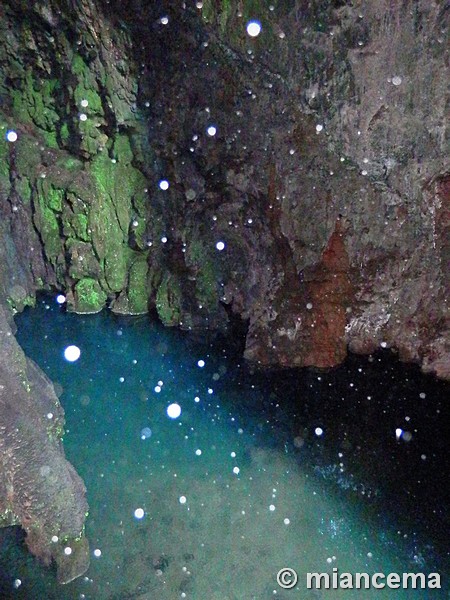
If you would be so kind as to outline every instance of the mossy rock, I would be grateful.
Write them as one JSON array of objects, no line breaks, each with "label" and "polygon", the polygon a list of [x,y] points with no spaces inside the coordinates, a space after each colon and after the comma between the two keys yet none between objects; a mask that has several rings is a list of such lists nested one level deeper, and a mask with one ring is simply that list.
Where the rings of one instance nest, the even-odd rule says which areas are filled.
[{"label": "mossy rock", "polygon": [[133,198],[142,193],[145,185],[145,179],[142,173],[127,163],[129,156],[124,150],[126,143],[123,139],[119,145],[125,153],[123,158],[111,160],[106,153],[99,154],[90,165],[90,172],[94,183],[95,191],[89,213],[89,228],[92,232],[92,240],[94,248],[100,260],[104,265],[104,274],[109,290],[116,292],[121,291],[125,287],[131,253],[128,243],[129,230],[132,213],[132,204]]},{"label": "mossy rock", "polygon": [[[73,119],[73,128],[80,134],[80,149],[86,154],[90,156],[94,156],[98,153],[99,149],[107,144],[108,138],[99,128],[100,125],[105,125],[103,106],[95,73],[91,70],[80,55],[74,54],[72,61],[72,71],[76,78],[78,83],[71,89],[75,106],[75,113]],[[70,137],[68,127],[67,131],[61,128],[61,139]],[[81,119],[80,116],[85,114],[86,118]],[[87,102],[87,106],[82,105]]]},{"label": "mossy rock", "polygon": [[111,308],[113,312],[121,314],[144,314],[148,312],[149,300],[151,293],[151,285],[149,275],[149,266],[147,260],[148,253],[136,253],[136,257],[133,261],[130,267],[127,287],[112,304]]},{"label": "mossy rock", "polygon": [[11,286],[9,290],[8,289],[7,303],[11,308],[14,313],[18,312],[22,312],[25,306],[29,306],[34,307],[36,302],[35,297],[27,292],[23,286],[18,284]]},{"label": "mossy rock", "polygon": [[55,110],[55,102],[54,95],[59,86],[59,81],[55,79],[35,80],[31,69],[28,69],[24,79],[20,88],[11,92],[13,103],[14,115],[22,122],[31,122],[42,131],[42,134],[55,132],[56,128],[55,124],[59,121],[59,116]]},{"label": "mossy rock", "polygon": [[63,256],[63,246],[60,234],[60,222],[58,217],[58,213],[53,210],[50,205],[54,201],[48,199],[44,193],[34,190],[33,194],[34,204],[34,222],[42,238],[45,253],[50,263],[55,266],[60,263]]},{"label": "mossy rock", "polygon": [[101,268],[92,248],[91,244],[70,238],[66,242],[67,255],[69,259],[69,276],[74,279],[83,279],[87,277],[98,280],[102,273]]},{"label": "mossy rock", "polygon": [[35,137],[28,134],[21,133],[18,142],[15,147],[15,166],[18,173],[23,176],[30,178],[30,180],[37,176],[37,169],[41,162],[41,158],[39,149],[39,145]]},{"label": "mossy rock", "polygon": [[94,313],[98,312],[104,308],[107,298],[106,294],[97,281],[91,278],[84,278],[77,283],[74,288],[74,306],[69,307],[73,312],[82,313]]},{"label": "mossy rock", "polygon": [[21,200],[24,204],[28,204],[30,201],[32,192],[32,188],[29,180],[27,177],[19,176],[18,177],[15,182],[15,189],[19,196]]},{"label": "mossy rock", "polygon": [[88,218],[86,214],[82,213],[74,213],[65,205],[63,215],[64,230],[64,235],[70,238],[71,237],[78,239],[82,241],[89,242],[91,239],[89,232]]},{"label": "mossy rock", "polygon": [[159,317],[164,325],[171,326],[179,325],[181,314],[182,293],[180,284],[177,278],[170,273],[166,273],[163,278],[158,288],[156,296],[156,307]]},{"label": "mossy rock", "polygon": [[147,254],[148,253],[137,255],[130,268],[127,292],[129,304],[130,313],[137,314],[147,313],[148,309],[148,305],[150,292],[148,278],[148,271]]},{"label": "mossy rock", "polygon": [[8,197],[10,192],[11,185],[10,181],[9,162],[9,151],[10,153],[9,142],[5,139],[6,131],[6,126],[2,126],[0,129],[1,136],[0,141],[0,191],[4,197]]}]

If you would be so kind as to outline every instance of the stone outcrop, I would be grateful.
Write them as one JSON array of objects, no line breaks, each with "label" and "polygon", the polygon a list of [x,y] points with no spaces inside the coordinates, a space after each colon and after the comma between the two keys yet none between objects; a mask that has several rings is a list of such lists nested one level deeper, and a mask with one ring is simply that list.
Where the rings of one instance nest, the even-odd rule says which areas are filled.
[{"label": "stone outcrop", "polygon": [[[88,544],[84,534],[84,523],[87,513],[84,484],[64,455],[62,440],[64,424],[64,414],[52,384],[32,361],[26,358],[14,337],[4,310],[0,307],[0,526],[21,525],[26,532],[26,543],[31,552],[48,565],[54,560],[57,566],[58,582],[67,583],[85,572],[89,564]],[[66,547],[71,549],[69,555],[65,551]]]}]

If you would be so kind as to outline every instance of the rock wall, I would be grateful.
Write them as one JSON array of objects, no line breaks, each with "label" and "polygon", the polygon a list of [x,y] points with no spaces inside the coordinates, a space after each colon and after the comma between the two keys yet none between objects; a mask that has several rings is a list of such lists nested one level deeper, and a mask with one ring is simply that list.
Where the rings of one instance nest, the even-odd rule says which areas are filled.
[{"label": "rock wall", "polygon": [[[269,4],[246,0],[237,4],[208,0],[192,5],[107,2],[7,2],[2,4],[0,116],[2,134],[14,129],[19,138],[12,144],[3,139],[0,148],[0,207],[3,226],[7,231],[9,267],[13,273],[9,302],[16,310],[32,302],[37,289],[61,290],[66,294],[69,310],[91,313],[109,305],[115,312],[140,313],[155,308],[164,323],[189,328],[224,328],[233,314],[248,322],[246,358],[260,365],[331,367],[344,359],[348,349],[368,354],[381,346],[394,348],[404,360],[420,362],[423,369],[450,378],[448,294],[449,284],[449,174],[445,115],[448,69],[445,41],[449,15],[444,1],[294,1]],[[257,18],[263,29],[253,40],[245,33],[248,19]],[[160,180],[169,182],[169,189],[159,189]],[[226,244],[223,251],[216,250],[218,240]]]},{"label": "rock wall", "polygon": [[[21,525],[27,534],[26,543],[31,552],[49,566],[52,560],[56,561],[58,582],[67,583],[85,572],[89,564],[89,548],[84,533],[84,523],[88,510],[84,484],[64,455],[62,440],[64,424],[64,414],[52,384],[32,361],[26,358],[15,339],[3,308],[0,307],[0,527]],[[67,547],[71,548],[71,554],[64,553]]]}]

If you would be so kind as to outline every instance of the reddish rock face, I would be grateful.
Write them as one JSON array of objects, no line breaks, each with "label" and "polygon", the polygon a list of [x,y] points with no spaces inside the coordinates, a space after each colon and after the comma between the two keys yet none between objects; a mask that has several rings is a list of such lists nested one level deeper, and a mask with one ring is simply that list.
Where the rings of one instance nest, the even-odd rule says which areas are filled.
[{"label": "reddish rock face", "polygon": [[339,220],[322,255],[322,260],[305,275],[307,294],[311,299],[307,306],[313,305],[309,312],[312,316],[304,322],[310,329],[310,344],[304,360],[307,366],[330,367],[340,363],[345,359],[347,352],[345,337],[345,329],[347,322],[348,310],[353,301],[349,259],[345,246],[345,235]]}]

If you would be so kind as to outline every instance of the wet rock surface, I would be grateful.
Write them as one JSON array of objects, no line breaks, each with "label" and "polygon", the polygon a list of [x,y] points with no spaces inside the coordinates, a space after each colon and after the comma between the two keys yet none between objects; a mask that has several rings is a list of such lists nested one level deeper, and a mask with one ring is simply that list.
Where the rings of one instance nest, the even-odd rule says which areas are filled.
[{"label": "wet rock surface", "polygon": [[88,509],[86,500],[84,484],[64,455],[62,441],[64,414],[52,384],[37,366],[23,354],[11,331],[4,310],[0,308],[0,333],[2,342],[0,348],[0,528],[20,524],[26,533],[26,544],[32,553],[48,566],[54,559],[56,563],[58,582],[67,583],[85,572],[89,563],[88,543],[84,535],[84,523]]}]

